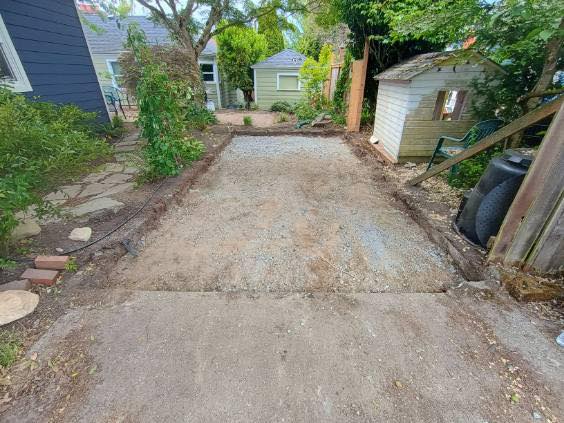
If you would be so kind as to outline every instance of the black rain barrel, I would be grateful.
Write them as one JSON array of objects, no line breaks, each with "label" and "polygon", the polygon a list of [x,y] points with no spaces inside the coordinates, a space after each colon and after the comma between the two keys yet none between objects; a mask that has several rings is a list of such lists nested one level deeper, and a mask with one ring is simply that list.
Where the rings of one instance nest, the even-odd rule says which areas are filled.
[{"label": "black rain barrel", "polygon": [[471,241],[485,248],[490,237],[496,235],[511,204],[523,180],[532,161],[532,156],[523,154],[513,150],[506,150],[502,156],[492,159],[476,186],[466,194],[460,206],[455,223],[459,231]]}]

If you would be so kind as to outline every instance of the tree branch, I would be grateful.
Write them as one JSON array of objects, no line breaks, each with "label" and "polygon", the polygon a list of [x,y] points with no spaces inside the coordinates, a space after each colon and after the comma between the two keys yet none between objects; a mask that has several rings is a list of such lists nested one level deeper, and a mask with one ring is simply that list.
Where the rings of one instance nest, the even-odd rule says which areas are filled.
[{"label": "tree branch", "polygon": [[550,89],[543,92],[531,92],[525,95],[520,96],[517,100],[517,103],[522,103],[530,99],[554,95],[558,95],[564,93],[564,87],[560,88]]}]

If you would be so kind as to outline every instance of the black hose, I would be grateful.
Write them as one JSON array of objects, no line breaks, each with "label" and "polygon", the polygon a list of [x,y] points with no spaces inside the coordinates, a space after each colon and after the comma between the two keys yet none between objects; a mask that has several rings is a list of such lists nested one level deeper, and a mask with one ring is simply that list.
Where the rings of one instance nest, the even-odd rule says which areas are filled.
[{"label": "black hose", "polygon": [[85,245],[77,248],[60,253],[57,255],[68,255],[75,252],[82,250],[91,246],[106,238],[118,230],[126,224],[143,210],[153,198],[163,185],[166,180],[165,177],[153,192],[148,198],[141,206],[141,207],[129,216],[121,223],[116,227],[102,236],[93,241],[92,241]]}]

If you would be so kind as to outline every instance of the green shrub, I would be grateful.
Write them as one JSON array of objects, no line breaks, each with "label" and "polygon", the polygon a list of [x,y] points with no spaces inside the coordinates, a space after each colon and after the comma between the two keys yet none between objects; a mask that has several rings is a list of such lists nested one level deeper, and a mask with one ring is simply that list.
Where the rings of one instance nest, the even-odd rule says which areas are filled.
[{"label": "green shrub", "polygon": [[272,104],[270,110],[273,112],[280,112],[291,113],[292,111],[292,107],[288,102],[284,101],[277,101]]},{"label": "green shrub", "polygon": [[[149,180],[153,180],[159,177],[178,175],[183,167],[201,156],[204,150],[202,143],[185,135],[185,131],[188,127],[187,116],[187,111],[194,107],[194,100],[193,91],[185,80],[171,80],[164,66],[155,60],[148,46],[145,34],[137,25],[129,25],[127,46],[133,51],[136,61],[141,64],[141,73],[137,82],[136,91],[139,111],[138,122],[143,135],[148,141],[143,151],[146,166],[143,178]],[[201,115],[200,110],[196,114]]]},{"label": "green shrub", "polygon": [[336,113],[343,115],[346,113],[347,106],[345,102],[345,96],[349,89],[350,85],[350,74],[353,57],[350,51],[348,49],[345,54],[343,65],[336,83],[333,98],[333,107]]},{"label": "green shrub", "polygon": [[293,108],[293,113],[295,114],[299,121],[306,120],[311,121],[317,116],[325,110],[321,107],[316,107],[310,103],[307,99],[303,98],[295,104]]},{"label": "green shrub", "polygon": [[243,119],[243,124],[246,126],[252,126],[252,120],[251,116],[244,116]]},{"label": "green shrub", "polygon": [[361,124],[362,126],[367,125],[371,125],[374,123],[375,113],[375,109],[374,105],[371,104],[368,99],[364,99],[361,112]]},{"label": "green shrub", "polygon": [[216,117],[214,113],[210,111],[205,107],[200,105],[195,102],[191,102],[187,107],[185,116],[187,128],[192,129],[198,129],[203,130],[209,125],[215,124],[218,122]]},{"label": "green shrub", "polygon": [[94,130],[99,124],[95,123],[96,114],[84,112],[74,105],[57,106],[51,103],[33,102],[0,87],[0,166],[0,253],[6,254],[11,232],[18,225],[17,213],[33,206],[35,214],[39,217],[57,212],[54,206],[42,199],[42,195],[54,187],[85,171],[85,166],[90,162],[110,154],[111,150],[105,140],[96,137]]},{"label": "green shrub", "polygon": [[502,154],[503,150],[502,146],[496,146],[480,153],[469,159],[463,161],[458,165],[458,169],[456,173],[452,175],[449,173],[447,177],[447,181],[451,186],[462,189],[469,189],[475,186],[481,177],[492,158],[493,158]]},{"label": "green shrub", "polygon": [[288,122],[289,121],[289,117],[287,113],[281,112],[278,116],[277,122],[280,123]]}]

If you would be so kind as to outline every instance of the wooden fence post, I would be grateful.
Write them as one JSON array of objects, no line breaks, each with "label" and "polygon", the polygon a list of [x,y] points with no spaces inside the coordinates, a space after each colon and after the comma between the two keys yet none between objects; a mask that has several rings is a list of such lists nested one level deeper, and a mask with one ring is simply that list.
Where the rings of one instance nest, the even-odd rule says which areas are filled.
[{"label": "wooden fence post", "polygon": [[360,128],[362,107],[364,96],[364,92],[367,70],[369,51],[369,42],[367,38],[365,42],[363,59],[354,61],[352,64],[352,72],[349,103],[347,117],[347,132],[359,132]]}]

